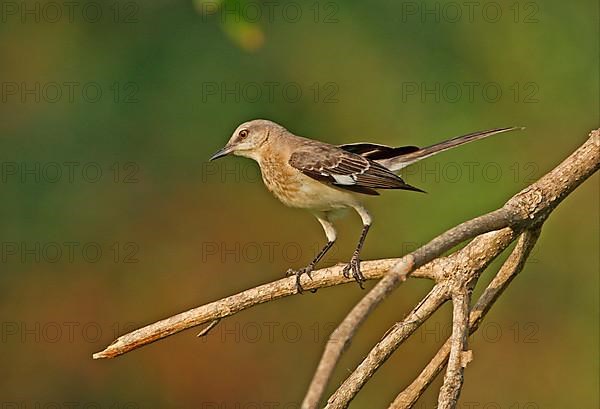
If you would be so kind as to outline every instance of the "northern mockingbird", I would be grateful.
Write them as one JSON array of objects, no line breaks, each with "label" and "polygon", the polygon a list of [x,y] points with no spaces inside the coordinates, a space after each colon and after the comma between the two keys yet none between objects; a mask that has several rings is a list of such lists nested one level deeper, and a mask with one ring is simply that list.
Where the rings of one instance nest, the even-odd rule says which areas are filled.
[{"label": "northern mockingbird", "polygon": [[338,209],[352,208],[361,216],[363,227],[359,240],[349,263],[342,271],[347,278],[351,274],[361,287],[364,277],[360,270],[360,252],[372,222],[370,214],[361,203],[362,195],[378,195],[377,189],[396,189],[425,192],[406,183],[395,172],[415,162],[451,148],[496,134],[522,128],[512,127],[487,130],[461,136],[423,148],[412,146],[393,147],[369,143],[355,143],[336,146],[294,135],[282,126],[271,121],[259,119],[243,123],[235,131],[225,146],[211,157],[211,161],[229,154],[251,158],[259,164],[264,184],[281,202],[290,207],[307,209],[312,212],[324,229],[328,242],[307,266],[297,270],[289,269],[286,275],[295,275],[298,292],[302,292],[300,281],[302,274],[307,274],[311,279],[311,273],[316,265],[333,245],[336,239],[336,231],[331,221],[332,214]]}]

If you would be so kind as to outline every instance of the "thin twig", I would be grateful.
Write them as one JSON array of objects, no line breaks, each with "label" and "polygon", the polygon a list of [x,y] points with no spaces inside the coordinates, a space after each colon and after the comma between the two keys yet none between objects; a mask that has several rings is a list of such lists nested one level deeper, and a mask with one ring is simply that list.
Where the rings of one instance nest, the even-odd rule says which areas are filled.
[{"label": "thin twig", "polygon": [[470,292],[466,285],[454,291],[452,298],[453,308],[453,327],[450,339],[450,353],[446,372],[442,386],[439,393],[438,404],[438,409],[453,409],[456,407],[463,383],[464,377],[464,369],[470,360],[470,355],[467,349],[467,341],[469,329],[469,310]]},{"label": "thin twig", "polygon": [[216,319],[211,322],[197,334],[197,337],[202,337],[208,335],[209,332],[219,323],[221,319],[219,318],[220,319]]}]

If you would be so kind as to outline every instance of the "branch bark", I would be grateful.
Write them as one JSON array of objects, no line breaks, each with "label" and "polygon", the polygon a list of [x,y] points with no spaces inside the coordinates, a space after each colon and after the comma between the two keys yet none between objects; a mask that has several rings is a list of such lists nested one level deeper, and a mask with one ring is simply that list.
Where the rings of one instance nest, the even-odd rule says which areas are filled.
[{"label": "branch bark", "polygon": [[443,384],[440,390],[438,401],[438,409],[447,409],[454,408],[457,404],[463,383],[464,377],[464,369],[471,359],[471,355],[467,349],[467,340],[468,334],[470,291],[465,285],[454,293],[452,298],[453,306],[453,328],[450,340],[450,353]]},{"label": "branch bark", "polygon": [[[189,310],[138,329],[119,337],[102,351],[93,354],[93,359],[113,358],[190,328],[222,319],[254,306],[296,294],[297,290],[295,277],[288,277],[241,292]],[[354,282],[354,278],[347,278],[342,274],[343,264],[339,264],[334,266],[314,271],[311,280],[307,276],[302,277],[302,285],[305,290],[324,288]],[[381,278],[398,262],[399,258],[393,258],[361,262],[361,267],[363,274],[367,280],[371,280]],[[424,267],[414,272],[413,277],[434,279],[435,270],[428,266]]]},{"label": "branch bark", "polygon": [[[480,324],[492,306],[507,287],[523,268],[536,243],[540,233],[540,229],[526,230],[520,237],[516,246],[497,274],[487,287],[471,311],[469,319],[469,331],[471,335],[478,329]],[[448,360],[451,347],[451,342],[449,338],[415,380],[398,395],[388,409],[407,409],[412,407],[443,368]]]},{"label": "branch bark", "polygon": [[[510,227],[497,232],[492,232],[479,236],[461,250],[445,258],[439,258],[429,264],[442,273],[437,276],[438,284],[440,291],[444,296],[443,301],[451,299],[455,286],[461,287],[476,280],[489,264],[513,241],[515,234]],[[428,316],[421,320],[409,316],[405,321],[398,323],[388,331],[384,337],[371,351],[354,372],[350,375],[330,398],[327,407],[329,409],[345,408],[365,384],[410,334],[405,334],[403,330],[409,321],[414,320],[420,325]],[[431,314],[440,307],[442,303],[438,303],[435,310],[428,312]]]}]

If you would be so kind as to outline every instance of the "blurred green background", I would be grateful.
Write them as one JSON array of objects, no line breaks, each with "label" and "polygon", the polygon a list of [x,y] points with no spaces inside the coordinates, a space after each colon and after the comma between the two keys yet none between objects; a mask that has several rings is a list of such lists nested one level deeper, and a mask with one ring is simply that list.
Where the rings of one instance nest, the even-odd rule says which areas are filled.
[{"label": "blurred green background", "polygon": [[[598,3],[551,0],[528,2],[362,1],[216,2],[190,1],[165,2],[0,2],[0,75],[2,88],[0,118],[1,205],[0,346],[2,408],[58,407],[143,408],[294,408],[301,401],[330,330],[365,293],[354,284],[293,297],[253,308],[221,322],[205,339],[197,339],[193,329],[113,360],[93,361],[90,354],[104,348],[116,335],[203,303],[279,278],[287,268],[305,266],[325,240],[320,226],[308,213],[283,207],[263,187],[255,163],[236,157],[209,164],[206,159],[224,144],[239,123],[254,118],[271,118],[296,133],[334,143],[368,141],[394,145],[426,145],[463,133],[500,126],[526,125],[527,131],[498,136],[438,156],[404,171],[405,180],[430,193],[390,192],[367,202],[375,219],[362,258],[397,257],[457,223],[493,209],[556,165],[576,148],[599,123]],[[501,298],[471,342],[474,353],[461,399],[464,408],[598,408],[599,356],[599,182],[597,174],[578,189],[552,215],[524,272]],[[449,334],[450,309],[447,305],[384,365],[351,405],[357,408],[385,407],[408,384]],[[392,324],[404,316],[432,284],[410,279],[368,319],[342,360],[328,391],[332,392]],[[324,264],[348,259],[359,233],[359,218],[352,215],[338,222],[341,239]],[[434,408],[439,379],[416,407]],[[479,292],[500,264],[496,262],[479,283]]]}]

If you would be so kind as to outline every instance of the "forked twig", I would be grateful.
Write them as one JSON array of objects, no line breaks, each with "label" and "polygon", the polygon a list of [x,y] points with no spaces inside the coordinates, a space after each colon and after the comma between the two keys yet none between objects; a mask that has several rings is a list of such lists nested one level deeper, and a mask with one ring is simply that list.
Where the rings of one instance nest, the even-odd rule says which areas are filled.
[{"label": "forked twig", "polygon": [[[487,233],[476,238],[464,248],[448,257],[436,259],[432,264],[440,271],[445,273],[438,276],[438,292],[443,295],[440,303],[430,302],[436,308],[429,311],[427,316],[415,321],[419,324],[413,327],[413,332],[420,325],[447,300],[452,298],[455,288],[461,288],[475,281],[490,263],[511,243],[515,236],[513,230],[508,227],[500,231]],[[327,409],[344,408],[380,367],[412,332],[407,333],[398,329],[404,329],[407,322],[412,322],[414,311],[404,321],[392,327],[355,370],[329,399]]]},{"label": "forked twig", "polygon": [[[515,248],[494,278],[487,287],[471,310],[469,318],[469,333],[473,334],[477,329],[491,307],[516,276],[523,268],[540,234],[540,228],[532,230],[527,230],[520,237]],[[452,340],[448,339],[415,380],[398,395],[388,409],[408,409],[412,407],[443,368],[447,361],[450,354]]]}]

